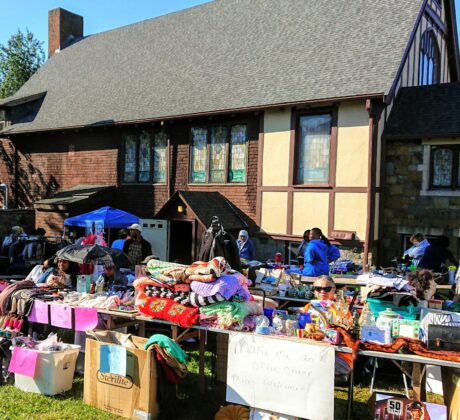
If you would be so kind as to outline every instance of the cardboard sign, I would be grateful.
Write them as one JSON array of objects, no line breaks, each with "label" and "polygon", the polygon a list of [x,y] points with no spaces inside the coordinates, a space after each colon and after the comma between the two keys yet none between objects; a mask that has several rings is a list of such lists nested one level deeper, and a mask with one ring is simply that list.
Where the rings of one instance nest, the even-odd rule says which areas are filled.
[{"label": "cardboard sign", "polygon": [[252,334],[238,333],[231,333],[229,339],[228,357],[227,388],[226,397],[227,401],[277,413],[316,420],[324,420],[334,418],[334,378],[335,352],[333,346]]}]

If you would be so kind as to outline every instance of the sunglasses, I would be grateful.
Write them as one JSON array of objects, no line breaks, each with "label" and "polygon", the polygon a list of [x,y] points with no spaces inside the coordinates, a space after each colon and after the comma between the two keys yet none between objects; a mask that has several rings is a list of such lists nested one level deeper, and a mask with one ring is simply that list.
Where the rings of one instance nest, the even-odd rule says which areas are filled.
[{"label": "sunglasses", "polygon": [[328,293],[329,292],[334,288],[331,286],[324,287],[316,286],[315,285],[314,289],[317,293],[318,292],[324,291]]}]

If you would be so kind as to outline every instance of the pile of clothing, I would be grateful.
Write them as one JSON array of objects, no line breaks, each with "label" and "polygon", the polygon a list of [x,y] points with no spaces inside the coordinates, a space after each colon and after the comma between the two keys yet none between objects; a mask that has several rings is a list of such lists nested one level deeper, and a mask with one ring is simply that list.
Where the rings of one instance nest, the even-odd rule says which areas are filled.
[{"label": "pile of clothing", "polygon": [[158,396],[157,396],[163,418],[168,419],[177,417],[177,400],[176,385],[186,376],[187,372],[186,362],[187,358],[186,354],[178,344],[167,336],[159,334],[155,334],[149,338],[144,347],[145,350],[149,350],[154,352],[157,363],[157,368]]},{"label": "pile of clothing", "polygon": [[136,280],[134,284],[136,292],[136,304],[140,312],[151,317],[167,320],[185,327],[189,327],[199,322],[211,327],[244,329],[249,327],[253,319],[249,318],[245,326],[245,318],[262,313],[262,309],[260,305],[254,302],[249,302],[252,298],[248,290],[250,282],[245,276],[232,270],[223,257],[217,257],[208,262],[198,261],[189,266],[174,266],[159,270],[154,267],[154,261],[149,269],[151,278],[144,277]]},{"label": "pile of clothing", "polygon": [[103,309],[117,308],[121,305],[126,303],[122,301],[118,295],[110,295],[112,296],[90,294],[74,292],[69,292],[63,296],[62,302],[70,306],[89,307]]}]

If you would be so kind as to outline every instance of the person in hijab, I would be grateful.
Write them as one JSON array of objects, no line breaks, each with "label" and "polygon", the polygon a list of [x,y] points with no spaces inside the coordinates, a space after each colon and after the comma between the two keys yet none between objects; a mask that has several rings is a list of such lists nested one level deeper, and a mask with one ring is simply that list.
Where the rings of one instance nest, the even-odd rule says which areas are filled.
[{"label": "person in hijab", "polygon": [[209,261],[215,257],[219,256],[224,257],[231,268],[237,271],[241,269],[241,266],[238,249],[236,245],[236,242],[232,235],[225,231],[218,216],[213,216],[211,220],[211,224],[204,234],[202,240],[198,257],[199,261]]},{"label": "person in hijab", "polygon": [[304,255],[304,267],[302,274],[306,276],[316,277],[329,274],[329,263],[337,260],[340,256],[340,252],[338,248],[331,244],[327,237],[325,237],[320,228],[312,228],[310,232],[310,240],[306,247]]},{"label": "person in hijab", "polygon": [[254,259],[254,248],[253,243],[250,238],[249,240],[249,235],[247,231],[242,229],[239,233],[239,239],[236,241],[239,253],[240,259],[240,260],[244,260],[251,261]]}]

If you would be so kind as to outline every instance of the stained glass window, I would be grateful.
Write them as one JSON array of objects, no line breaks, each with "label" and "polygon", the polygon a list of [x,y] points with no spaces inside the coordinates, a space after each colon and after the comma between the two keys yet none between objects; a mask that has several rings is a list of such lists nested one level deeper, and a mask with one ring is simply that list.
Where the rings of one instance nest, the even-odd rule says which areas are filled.
[{"label": "stained glass window", "polygon": [[153,181],[158,183],[162,182],[166,182],[167,156],[167,136],[165,132],[160,132],[155,134],[154,139],[154,151],[153,174]]},{"label": "stained glass window", "polygon": [[302,116],[300,119],[300,136],[297,151],[298,155],[297,174],[297,184],[320,183],[327,183],[329,179],[329,163],[330,147],[331,125],[331,114],[325,114],[323,115],[316,115]]},{"label": "stained glass window", "polygon": [[124,167],[124,182],[136,182],[136,139],[134,135],[130,135],[125,137],[125,144]]},{"label": "stained glass window", "polygon": [[419,85],[429,85],[439,83],[440,75],[440,67],[439,50],[434,31],[430,29],[425,31],[421,39],[419,54]]},{"label": "stained glass window", "polygon": [[197,183],[203,183],[207,181],[207,162],[208,158],[207,153],[207,129],[203,128],[192,128],[192,141],[191,178],[192,182]]},{"label": "stained glass window", "polygon": [[150,137],[148,133],[144,131],[141,134],[139,140],[139,182],[146,182],[150,181],[151,165],[151,144]]},{"label": "stained glass window", "polygon": [[191,135],[192,141],[191,150],[191,181],[195,183],[209,183],[246,182],[247,140],[247,124],[236,124],[232,126],[226,125],[215,125],[208,128],[191,128]]},{"label": "stained glass window", "polygon": [[229,173],[228,177],[230,182],[246,182],[246,155],[247,133],[247,126],[242,124],[231,126],[230,143],[230,158]]},{"label": "stained glass window", "polygon": [[224,126],[216,126],[211,129],[210,156],[210,181],[212,182],[221,183],[225,182],[226,152],[227,128]]},{"label": "stained glass window", "polygon": [[433,170],[432,185],[435,187],[448,187],[452,185],[453,167],[453,151],[449,149],[445,148],[439,148],[433,151]]}]

